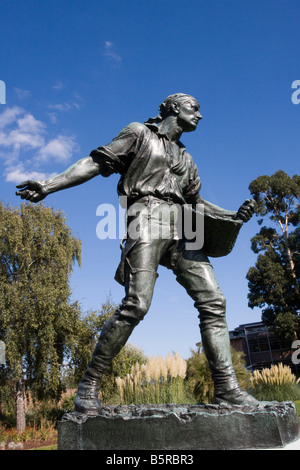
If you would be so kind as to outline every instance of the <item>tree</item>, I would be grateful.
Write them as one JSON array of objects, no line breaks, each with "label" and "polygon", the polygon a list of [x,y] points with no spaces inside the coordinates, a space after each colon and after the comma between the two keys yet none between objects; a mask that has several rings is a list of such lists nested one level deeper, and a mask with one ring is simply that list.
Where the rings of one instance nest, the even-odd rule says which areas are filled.
[{"label": "tree", "polygon": [[18,208],[10,208],[0,203],[0,338],[6,343],[6,355],[5,376],[8,382],[15,387],[17,430],[22,431],[25,426],[24,393],[29,389],[36,398],[58,398],[62,390],[61,374],[64,363],[72,354],[73,346],[76,342],[76,335],[80,329],[78,308],[70,303],[69,277],[76,261],[80,264],[81,242],[72,235],[62,214],[42,205],[23,204]]},{"label": "tree", "polygon": [[299,284],[300,261],[299,257],[300,239],[300,230],[299,226],[300,214],[299,198],[300,194],[300,175],[290,177],[284,171],[280,170],[271,176],[260,176],[250,183],[249,188],[251,193],[257,204],[256,214],[261,217],[258,222],[261,226],[265,217],[268,218],[269,226],[263,226],[260,231],[251,241],[251,247],[254,253],[258,254],[256,265],[250,268],[247,275],[249,290],[248,298],[250,308],[262,307],[262,320],[282,339],[284,343],[290,346],[292,341],[299,332],[299,321],[300,307]]}]

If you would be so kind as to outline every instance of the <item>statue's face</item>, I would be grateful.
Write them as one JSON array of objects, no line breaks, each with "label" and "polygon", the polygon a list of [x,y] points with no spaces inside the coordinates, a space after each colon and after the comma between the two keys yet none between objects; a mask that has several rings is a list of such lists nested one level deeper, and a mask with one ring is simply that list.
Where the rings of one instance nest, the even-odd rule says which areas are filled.
[{"label": "statue's face", "polygon": [[189,132],[194,131],[197,127],[199,121],[202,117],[199,110],[200,108],[199,103],[195,99],[191,97],[192,98],[187,98],[181,101],[177,102],[177,113],[178,111],[177,117],[178,123],[182,128],[184,132]]}]

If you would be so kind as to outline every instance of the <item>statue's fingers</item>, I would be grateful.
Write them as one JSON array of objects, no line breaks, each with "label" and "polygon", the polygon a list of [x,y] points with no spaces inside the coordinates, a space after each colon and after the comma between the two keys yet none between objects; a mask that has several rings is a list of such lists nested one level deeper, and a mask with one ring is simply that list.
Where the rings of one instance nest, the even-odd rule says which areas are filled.
[{"label": "statue's fingers", "polygon": [[21,200],[22,199],[27,199],[28,197],[28,192],[26,191],[20,191]]},{"label": "statue's fingers", "polygon": [[239,211],[241,213],[244,215],[246,215],[248,213],[248,209],[247,206],[242,206]]},{"label": "statue's fingers", "polygon": [[238,212],[238,216],[245,222],[249,221],[252,216],[252,212],[249,206],[244,205],[242,205]]},{"label": "statue's fingers", "polygon": [[39,194],[36,192],[31,192],[31,194],[28,199],[29,200],[32,202],[38,202],[39,198]]},{"label": "statue's fingers", "polygon": [[37,195],[34,196],[31,200],[31,202],[36,203],[40,201],[41,200],[42,200],[41,196],[37,194]]},{"label": "statue's fingers", "polygon": [[28,187],[29,181],[28,179],[27,181],[25,181],[17,185],[16,184],[16,188],[21,189],[26,187],[27,185]]},{"label": "statue's fingers", "polygon": [[250,200],[248,204],[247,202],[247,204],[243,206],[243,211],[244,209],[246,213],[251,214],[254,212],[254,207],[251,203],[251,202]]}]

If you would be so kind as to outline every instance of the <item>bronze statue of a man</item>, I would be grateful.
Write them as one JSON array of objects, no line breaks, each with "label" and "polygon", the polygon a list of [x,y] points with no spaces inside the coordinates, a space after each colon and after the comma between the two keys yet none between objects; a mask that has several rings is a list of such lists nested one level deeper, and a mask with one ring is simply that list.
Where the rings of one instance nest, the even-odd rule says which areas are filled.
[{"label": "bronze statue of a man", "polygon": [[[178,207],[203,205],[206,218],[217,221],[218,233],[210,232],[217,242],[228,232],[228,223],[237,232],[242,224],[250,219],[254,211],[253,202],[248,200],[236,211],[228,211],[201,199],[199,192],[201,184],[196,165],[180,140],[182,133],[194,131],[201,117],[197,100],[189,95],[178,93],[166,98],[160,106],[158,116],[143,124],[135,122],[127,125],[111,143],[93,150],[89,156],[80,160],[61,174],[44,181],[27,181],[17,186],[19,190],[16,194],[32,202],[37,202],[54,192],[81,184],[98,175],[107,176],[117,172],[121,175],[118,187],[118,195],[127,197],[129,207],[137,202],[145,208],[133,216],[140,228],[139,235],[134,237],[128,233],[116,279],[125,286],[125,296],[120,306],[105,325],[84,376],[79,385],[75,403],[76,410],[84,413],[97,414],[101,407],[98,397],[100,379],[109,366],[112,360],[125,344],[136,325],[144,318],[150,306],[159,264],[173,270],[177,280],[192,298],[199,314],[202,343],[212,372],[215,391],[215,403],[244,404],[254,405],[259,404],[252,396],[241,390],[232,365],[229,336],[225,316],[225,299],[216,280],[208,255],[214,255],[214,248],[207,249],[211,236],[207,235],[202,249],[188,249],[185,238],[176,236],[171,225],[169,237],[149,237],[149,233],[143,229],[150,217],[152,226],[162,226],[162,214],[167,213],[171,205]],[[224,235],[221,230],[224,223]]]}]

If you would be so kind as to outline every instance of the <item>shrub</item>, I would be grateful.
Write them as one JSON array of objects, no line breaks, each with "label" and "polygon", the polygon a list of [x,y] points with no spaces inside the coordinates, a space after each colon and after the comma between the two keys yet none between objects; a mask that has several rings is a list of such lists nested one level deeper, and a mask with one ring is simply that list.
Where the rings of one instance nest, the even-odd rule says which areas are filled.
[{"label": "shrub", "polygon": [[269,368],[265,368],[260,371],[259,370],[255,370],[251,379],[250,391],[258,400],[265,401],[294,401],[300,399],[300,390],[299,385],[300,379],[297,380],[296,377],[292,372],[289,366],[284,365],[281,363],[277,365],[273,365]]},{"label": "shrub", "polygon": [[56,401],[46,400],[39,402],[34,402],[28,409],[26,413],[26,421],[28,426],[33,428],[42,430],[45,429],[51,429],[55,427],[58,420],[60,420],[64,412],[64,410],[60,407]]},{"label": "shrub", "polygon": [[147,363],[141,365],[137,364],[131,368],[131,373],[127,374],[125,378],[118,377],[116,381],[120,395],[120,400],[122,404],[129,404],[133,403],[137,404],[146,403],[156,404],[171,403],[179,403],[190,402],[190,397],[188,397],[185,389],[184,382],[187,364],[177,352],[174,356],[170,354],[164,359],[160,356],[155,357],[150,357]]},{"label": "shrub", "polygon": [[75,401],[76,393],[72,393],[67,395],[66,395],[61,404],[61,408],[63,411],[63,413],[66,413],[74,411],[75,407]]}]

